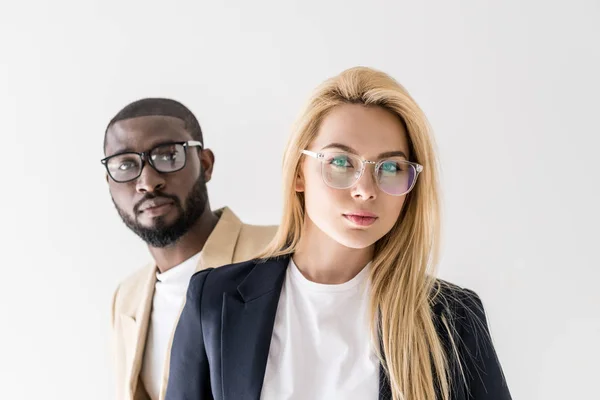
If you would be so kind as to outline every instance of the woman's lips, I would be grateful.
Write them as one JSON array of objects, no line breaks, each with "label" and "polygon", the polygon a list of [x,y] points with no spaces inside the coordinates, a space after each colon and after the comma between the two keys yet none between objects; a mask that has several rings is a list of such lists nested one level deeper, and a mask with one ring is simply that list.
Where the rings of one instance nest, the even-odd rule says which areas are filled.
[{"label": "woman's lips", "polygon": [[358,214],[343,214],[344,218],[345,218],[354,224],[360,226],[369,226],[373,224],[378,218],[378,217],[373,214],[369,213],[362,213]]}]

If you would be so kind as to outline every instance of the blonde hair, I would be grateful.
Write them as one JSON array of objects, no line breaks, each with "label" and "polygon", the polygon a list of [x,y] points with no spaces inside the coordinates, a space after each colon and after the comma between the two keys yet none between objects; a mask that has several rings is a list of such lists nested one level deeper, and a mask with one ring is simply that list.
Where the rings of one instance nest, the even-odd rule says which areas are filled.
[{"label": "blonde hair", "polygon": [[379,358],[388,376],[394,400],[412,400],[435,399],[437,392],[445,400],[449,399],[450,376],[447,356],[436,331],[431,305],[435,290],[434,273],[438,258],[440,234],[440,214],[435,146],[425,114],[403,87],[386,73],[364,67],[354,67],[322,83],[312,95],[296,124],[284,154],[283,173],[284,207],[282,221],[274,238],[260,257],[270,258],[294,253],[302,233],[305,214],[303,194],[295,191],[295,180],[299,173],[301,154],[317,136],[321,122],[334,107],[347,103],[381,107],[398,116],[405,124],[410,148],[411,160],[424,166],[416,185],[407,197],[401,214],[393,228],[376,243],[371,272],[371,302],[372,328]]}]

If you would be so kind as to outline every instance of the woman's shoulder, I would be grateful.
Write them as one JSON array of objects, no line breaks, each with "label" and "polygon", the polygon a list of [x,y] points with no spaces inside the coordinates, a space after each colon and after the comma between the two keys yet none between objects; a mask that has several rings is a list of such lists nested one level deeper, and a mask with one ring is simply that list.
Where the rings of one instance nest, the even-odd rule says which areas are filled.
[{"label": "woman's shoulder", "polygon": [[434,311],[436,328],[446,350],[455,382],[464,382],[453,386],[457,389],[464,389],[470,393],[469,398],[484,399],[511,399],[510,394],[493,343],[487,322],[486,314],[480,297],[473,291],[442,280],[436,280],[431,298]]},{"label": "woman's shoulder", "polygon": [[434,304],[442,304],[448,306],[455,305],[453,306],[467,305],[473,302],[480,302],[479,294],[472,290],[441,279],[436,279],[433,285],[433,291],[432,289],[431,299]]},{"label": "woman's shoulder", "polygon": [[479,295],[472,290],[467,288],[462,287],[450,282],[437,278],[434,283],[433,288],[432,299],[440,301],[445,299],[446,300],[453,300],[458,302],[465,301],[471,301],[477,299],[479,299]]},{"label": "woman's shoulder", "polygon": [[474,291],[440,279],[436,279],[433,288],[430,299],[435,315],[457,325],[485,324],[486,322],[484,307],[478,294]]},{"label": "woman's shoulder", "polygon": [[458,351],[467,354],[478,354],[482,347],[491,347],[491,339],[483,306],[478,294],[471,290],[439,279],[435,282],[431,300],[436,328],[442,340],[449,347],[453,343],[459,347]]}]

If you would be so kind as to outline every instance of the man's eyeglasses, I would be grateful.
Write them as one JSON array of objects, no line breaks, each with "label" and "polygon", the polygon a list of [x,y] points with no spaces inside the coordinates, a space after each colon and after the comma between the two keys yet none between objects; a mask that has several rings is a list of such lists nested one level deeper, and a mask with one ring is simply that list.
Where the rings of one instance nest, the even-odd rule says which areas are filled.
[{"label": "man's eyeglasses", "polygon": [[406,194],[412,190],[419,174],[423,170],[423,166],[417,163],[407,161],[402,157],[394,157],[388,158],[378,161],[373,161],[365,160],[354,154],[343,152],[322,152],[318,153],[303,149],[302,153],[306,155],[314,158],[321,162],[321,172],[322,178],[325,184],[332,188],[339,189],[346,189],[355,185],[362,176],[366,168],[365,164],[374,164],[374,176],[378,186],[383,192],[393,196],[400,196]]},{"label": "man's eyeglasses", "polygon": [[141,174],[146,161],[159,173],[167,173],[179,171],[185,167],[186,163],[186,149],[189,147],[198,147],[202,148],[202,143],[198,141],[188,141],[163,144],[157,146],[146,152],[125,152],[106,157],[100,161],[106,168],[108,175],[116,182],[123,183],[137,179]]}]

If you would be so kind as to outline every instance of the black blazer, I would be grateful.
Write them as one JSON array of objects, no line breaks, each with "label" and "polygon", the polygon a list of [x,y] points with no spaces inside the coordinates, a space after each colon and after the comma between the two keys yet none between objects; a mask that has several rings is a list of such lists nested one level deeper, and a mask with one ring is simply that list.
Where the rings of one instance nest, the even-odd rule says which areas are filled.
[{"label": "black blazer", "polygon": [[[250,261],[198,272],[191,279],[187,294],[186,302],[176,329],[172,347],[166,400],[259,400],[263,383],[276,312],[289,257],[282,257],[264,262]],[[447,331],[440,322],[442,314],[454,323],[455,333],[454,342],[458,344],[465,380],[457,363],[451,364],[452,400],[506,400],[511,398],[489,335],[484,311],[478,296],[473,292],[446,283],[441,286],[444,296],[436,296],[437,301],[432,305],[439,335],[446,346],[450,343]],[[392,400],[389,382],[381,368],[379,400]]]}]

